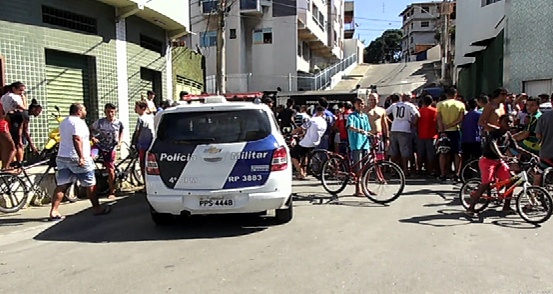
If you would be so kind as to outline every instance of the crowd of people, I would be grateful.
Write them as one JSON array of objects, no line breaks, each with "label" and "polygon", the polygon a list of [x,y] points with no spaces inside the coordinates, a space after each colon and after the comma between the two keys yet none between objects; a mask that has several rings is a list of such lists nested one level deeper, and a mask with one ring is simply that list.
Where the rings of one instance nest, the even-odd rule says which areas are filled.
[{"label": "crowd of people", "polygon": [[[497,89],[490,95],[482,94],[476,98],[467,100],[460,96],[455,88],[448,88],[440,98],[427,95],[414,98],[412,93],[394,94],[387,97],[385,102],[386,108],[380,106],[380,96],[373,92],[366,101],[357,97],[354,102],[339,103],[329,110],[327,99],[320,98],[314,112],[309,114],[307,105],[295,105],[293,100],[288,100],[286,106],[277,107],[277,118],[282,129],[294,129],[293,134],[304,133],[304,137],[292,152],[299,179],[305,178],[306,172],[300,162],[311,149],[324,149],[335,152],[345,152],[344,145],[349,145],[354,164],[363,158],[364,152],[370,148],[369,144],[360,146],[359,142],[364,142],[356,134],[368,132],[379,137],[382,144],[377,147],[377,157],[390,159],[400,165],[407,177],[435,177],[442,181],[459,181],[462,166],[473,159],[478,159],[484,185],[488,184],[495,178],[504,178],[510,173],[506,158],[518,156],[538,157],[542,160],[541,169],[545,168],[553,157],[553,118],[551,102],[551,96],[546,93],[533,98],[525,94],[515,95],[502,88]],[[537,185],[542,184],[539,173],[535,180]]]},{"label": "crowd of people", "polygon": [[[81,103],[73,103],[69,110],[69,116],[60,123],[59,130],[60,137],[56,160],[57,168],[56,179],[57,187],[54,192],[50,214],[50,220],[64,219],[59,210],[59,206],[66,192],[72,183],[79,179],[81,187],[85,188],[87,195],[92,202],[94,214],[101,215],[109,212],[108,208],[101,208],[93,188],[96,184],[95,171],[96,167],[95,157],[101,158],[109,176],[110,198],[115,197],[115,168],[116,152],[121,146],[124,124],[116,118],[117,108],[114,104],[110,103],[105,104],[104,111],[105,117],[99,119],[89,126],[86,123],[87,108]],[[18,172],[18,165],[13,166],[12,162],[23,162],[26,145],[35,153],[39,152],[32,139],[29,126],[30,118],[39,116],[43,109],[34,98],[29,105],[26,94],[26,86],[19,81],[3,87],[0,97],[0,156],[3,172]],[[146,97],[135,103],[135,112],[139,115],[132,141],[134,146],[138,149],[142,173],[144,176],[145,162],[145,153],[153,140],[154,115],[170,106],[165,103],[158,108],[154,103],[155,93],[148,91]]]}]

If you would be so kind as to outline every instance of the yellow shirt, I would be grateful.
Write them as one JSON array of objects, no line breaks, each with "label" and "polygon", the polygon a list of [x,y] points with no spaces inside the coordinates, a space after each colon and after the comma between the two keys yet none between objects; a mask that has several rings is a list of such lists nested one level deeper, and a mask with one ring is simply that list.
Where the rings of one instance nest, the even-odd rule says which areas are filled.
[{"label": "yellow shirt", "polygon": [[[465,113],[465,105],[461,102],[454,99],[447,99],[437,104],[437,111],[440,115],[445,128],[446,124],[447,125],[452,123],[458,119],[460,113]],[[460,130],[460,126],[456,125],[445,130],[446,131],[455,131]]]}]

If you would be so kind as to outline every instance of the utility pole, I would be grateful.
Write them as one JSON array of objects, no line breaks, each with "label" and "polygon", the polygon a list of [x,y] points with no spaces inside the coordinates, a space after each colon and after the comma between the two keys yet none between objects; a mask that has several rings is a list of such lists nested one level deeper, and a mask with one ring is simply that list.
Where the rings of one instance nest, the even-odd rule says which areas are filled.
[{"label": "utility pole", "polygon": [[226,55],[224,43],[225,41],[225,19],[227,11],[226,0],[218,0],[218,13],[217,36],[217,53],[216,68],[217,66],[216,84],[217,94],[222,94],[226,92],[226,76],[225,78],[226,70]]},{"label": "utility pole", "polygon": [[441,76],[442,80],[446,80],[446,70],[448,62],[449,48],[449,15],[450,11],[449,2],[445,0],[443,2],[442,12],[444,21],[443,26],[443,37],[442,39],[444,43],[442,49],[443,47],[442,57],[442,61]]}]

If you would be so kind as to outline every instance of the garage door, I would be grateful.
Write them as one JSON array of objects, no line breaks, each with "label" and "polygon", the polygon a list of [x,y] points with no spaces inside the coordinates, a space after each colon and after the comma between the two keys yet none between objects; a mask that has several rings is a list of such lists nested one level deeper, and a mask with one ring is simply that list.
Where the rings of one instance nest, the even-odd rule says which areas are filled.
[{"label": "garage door", "polygon": [[546,80],[542,80],[526,81],[524,83],[524,90],[527,95],[536,97],[541,94],[551,94],[552,92],[552,82],[551,78]]},{"label": "garage door", "polygon": [[[155,90],[155,71],[145,68],[141,68],[140,73],[140,79],[138,87],[138,98],[140,98],[142,94],[146,100],[148,91],[153,91],[156,95],[156,100],[158,99],[157,96],[159,96]],[[130,134],[132,135],[135,129],[138,117],[135,111],[135,104],[137,100],[129,101],[129,126]],[[157,102],[156,105],[160,105]]]},{"label": "garage door", "polygon": [[[46,50],[46,77],[47,83],[46,87],[47,93],[47,98],[48,114],[55,112],[55,106],[59,107],[61,111],[61,115],[65,116],[69,115],[69,109],[71,104],[77,102],[82,103],[88,106],[90,101],[89,81],[88,70],[88,61],[86,56],[72,54],[58,51]],[[50,116],[48,121],[50,129],[58,127],[58,122]],[[87,120],[94,120],[90,116]]]}]

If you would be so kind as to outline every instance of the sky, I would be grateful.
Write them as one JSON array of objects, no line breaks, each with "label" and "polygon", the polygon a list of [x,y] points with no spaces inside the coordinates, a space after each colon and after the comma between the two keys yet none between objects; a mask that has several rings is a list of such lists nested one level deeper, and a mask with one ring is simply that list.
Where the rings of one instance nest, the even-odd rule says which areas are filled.
[{"label": "sky", "polygon": [[382,35],[383,32],[388,29],[400,29],[402,24],[402,19],[398,16],[409,4],[418,2],[414,0],[354,0],[355,4],[355,21],[358,25],[355,33],[355,37],[365,41],[365,46],[369,45],[371,41]]}]

